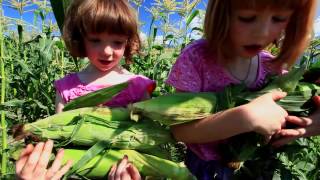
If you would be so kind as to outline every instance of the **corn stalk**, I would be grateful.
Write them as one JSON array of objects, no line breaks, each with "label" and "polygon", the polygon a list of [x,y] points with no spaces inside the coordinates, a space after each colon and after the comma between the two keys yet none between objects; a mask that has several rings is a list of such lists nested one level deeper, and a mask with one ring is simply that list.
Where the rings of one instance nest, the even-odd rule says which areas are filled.
[{"label": "corn stalk", "polygon": [[[6,125],[5,112],[3,109],[1,112],[1,119],[2,139],[2,146],[1,153],[2,157],[1,164],[1,175],[3,175],[7,174],[7,153],[6,151],[8,146],[7,143],[7,132]],[[0,56],[1,76],[1,103],[2,105],[5,101],[6,83],[6,77],[4,59],[4,42],[2,29],[4,28],[2,26],[3,24],[1,19],[0,24],[0,51],[1,55]],[[0,6],[0,16],[3,17],[2,9]],[[0,1],[0,4],[2,4],[2,1]]]}]

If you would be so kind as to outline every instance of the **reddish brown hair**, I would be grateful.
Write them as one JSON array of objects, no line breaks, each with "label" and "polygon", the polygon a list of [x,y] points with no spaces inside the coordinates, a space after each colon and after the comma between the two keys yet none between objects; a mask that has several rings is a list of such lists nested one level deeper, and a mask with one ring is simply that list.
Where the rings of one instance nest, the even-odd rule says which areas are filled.
[{"label": "reddish brown hair", "polygon": [[70,6],[67,11],[65,18],[63,30],[63,37],[67,47],[73,57],[85,57],[86,53],[84,50],[84,37],[89,33],[101,33],[106,32],[112,34],[124,35],[128,36],[128,39],[124,54],[127,63],[131,62],[132,55],[138,53],[141,45],[138,33],[138,23],[137,19],[136,14],[129,4],[127,0],[73,0]]},{"label": "reddish brown hair", "polygon": [[[237,8],[256,8],[261,9],[265,8],[288,9],[293,9],[294,11],[285,30],[285,35],[278,55],[274,61],[280,66],[285,63],[289,66],[293,65],[297,59],[303,52],[308,44],[311,36],[316,5],[316,0],[209,0],[206,13],[204,27],[204,36],[207,40],[211,48],[217,53],[219,57],[230,57],[230,45],[228,39],[230,23],[230,19],[232,11]],[[224,64],[229,62],[220,62]]]}]

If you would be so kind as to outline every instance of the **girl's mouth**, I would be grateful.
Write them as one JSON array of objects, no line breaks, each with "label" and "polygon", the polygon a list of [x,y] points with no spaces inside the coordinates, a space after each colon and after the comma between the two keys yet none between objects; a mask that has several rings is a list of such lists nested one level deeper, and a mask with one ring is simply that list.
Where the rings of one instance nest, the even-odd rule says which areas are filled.
[{"label": "girl's mouth", "polygon": [[103,60],[99,60],[99,62],[103,65],[108,65],[112,63],[112,61]]},{"label": "girl's mouth", "polygon": [[255,55],[256,54],[263,49],[261,45],[248,45],[244,46],[245,51],[251,55]]}]

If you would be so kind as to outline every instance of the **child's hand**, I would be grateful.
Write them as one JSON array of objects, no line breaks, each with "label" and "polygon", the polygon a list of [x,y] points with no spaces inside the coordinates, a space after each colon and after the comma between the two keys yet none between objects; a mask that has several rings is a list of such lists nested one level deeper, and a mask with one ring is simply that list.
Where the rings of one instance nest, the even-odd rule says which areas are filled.
[{"label": "child's hand", "polygon": [[320,96],[314,96],[313,99],[317,107],[317,109],[313,114],[308,117],[304,117],[288,116],[285,120],[296,125],[300,127],[293,129],[283,129],[278,133],[277,133],[275,138],[276,140],[271,144],[277,147],[288,143],[301,137],[307,137],[316,135],[320,135]]},{"label": "child's hand", "polygon": [[108,180],[141,180],[141,177],[138,171],[134,165],[128,162],[128,157],[125,155],[122,160],[118,162],[118,164],[113,165],[111,169],[110,170],[108,177]]},{"label": "child's hand", "polygon": [[56,156],[55,160],[50,168],[47,167],[49,161],[53,146],[53,141],[49,140],[46,143],[42,142],[38,143],[35,147],[31,144],[27,145],[27,146],[22,152],[19,158],[16,163],[16,173],[17,179],[30,180],[35,180],[33,179],[42,180],[55,180],[60,179],[70,168],[73,162],[69,161],[61,168],[61,163],[64,153],[63,149],[60,149]]},{"label": "child's hand", "polygon": [[275,101],[280,100],[280,99],[285,97],[287,93],[278,91],[273,91],[275,92],[268,93],[261,96],[255,99],[246,105],[247,110],[247,114],[249,118],[249,122],[251,123],[253,131],[254,131],[260,134],[264,135],[270,139],[273,134],[279,131],[284,124],[285,123],[285,119],[288,115],[288,114],[283,108],[278,105]]}]

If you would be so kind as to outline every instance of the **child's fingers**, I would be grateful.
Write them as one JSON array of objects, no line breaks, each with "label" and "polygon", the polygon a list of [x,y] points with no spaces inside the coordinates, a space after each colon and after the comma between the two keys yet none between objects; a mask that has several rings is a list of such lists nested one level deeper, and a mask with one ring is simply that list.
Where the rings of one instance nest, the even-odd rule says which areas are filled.
[{"label": "child's fingers", "polygon": [[53,163],[52,162],[52,166],[48,169],[47,175],[50,175],[48,176],[53,177],[56,172],[60,169],[62,160],[64,153],[64,149],[60,149],[57,154]]},{"label": "child's fingers", "polygon": [[34,148],[35,147],[31,144],[29,144],[25,147],[27,148],[23,148],[25,149],[21,152],[20,157],[24,157],[23,156],[31,154]]},{"label": "child's fingers", "polygon": [[122,173],[126,168],[128,163],[128,159],[127,154],[126,156],[125,154],[123,158],[117,166],[115,174],[115,179],[119,179],[120,178]]},{"label": "child's fingers", "polygon": [[115,163],[111,168],[108,175],[108,180],[113,180],[114,179],[117,166]]},{"label": "child's fingers", "polygon": [[133,180],[141,180],[141,178],[140,174],[138,170],[133,164],[129,163],[128,167],[127,168],[128,171],[130,175]]},{"label": "child's fingers", "polygon": [[286,119],[286,121],[292,123],[296,125],[305,127],[306,126],[310,125],[312,122],[313,121],[309,118],[302,117],[292,116],[287,116]]},{"label": "child's fingers", "polygon": [[287,94],[286,92],[278,91],[272,91],[270,94],[273,100],[276,101],[277,101],[285,97]]},{"label": "child's fingers", "polygon": [[306,133],[306,129],[304,128],[298,128],[296,129],[284,129],[279,132],[279,133],[281,136],[285,136],[289,137],[290,135],[290,137],[294,136],[297,137],[301,137]]},{"label": "child's fingers", "polygon": [[67,160],[69,161],[56,173],[55,174],[52,178],[49,179],[53,180],[57,180],[61,179],[64,174],[70,169],[72,165],[72,161],[71,160]]},{"label": "child's fingers", "polygon": [[306,133],[306,129],[304,128],[298,128],[296,129],[283,129],[278,133],[278,137],[271,143],[273,146],[278,147],[288,143],[291,141],[304,136]]},{"label": "child's fingers", "polygon": [[19,158],[16,162],[16,174],[20,174],[27,161],[29,157],[29,156],[33,150],[34,148],[35,147],[31,144],[28,144],[26,148],[22,150],[24,151],[22,151]]},{"label": "child's fingers", "polygon": [[27,173],[33,172],[38,162],[42,151],[44,146],[44,144],[45,143],[41,142],[39,143],[35,146],[26,163],[22,170],[22,174]]},{"label": "child's fingers", "polygon": [[40,156],[40,158],[36,166],[35,170],[35,174],[39,174],[43,173],[44,169],[46,169],[49,161],[53,146],[53,142],[52,140],[48,140],[44,145],[44,146],[43,150]]}]

